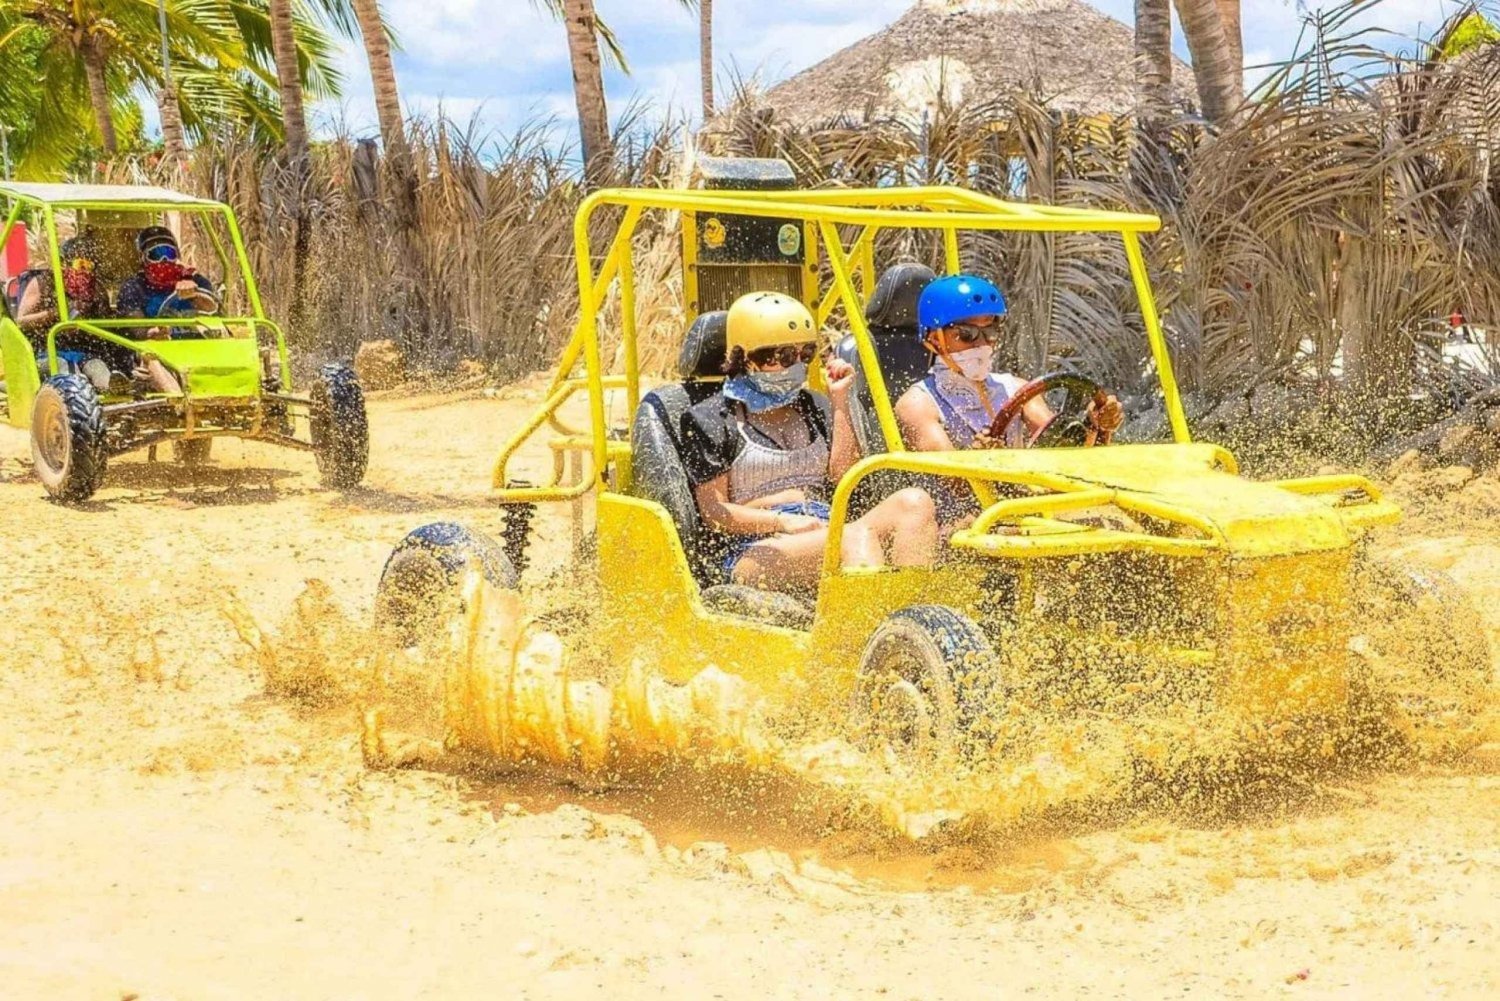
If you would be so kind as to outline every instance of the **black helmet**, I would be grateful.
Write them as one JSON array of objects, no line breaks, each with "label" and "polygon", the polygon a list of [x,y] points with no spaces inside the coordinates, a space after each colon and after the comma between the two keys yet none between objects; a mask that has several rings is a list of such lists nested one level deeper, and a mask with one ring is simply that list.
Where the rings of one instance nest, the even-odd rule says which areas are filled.
[{"label": "black helmet", "polygon": [[65,263],[71,259],[82,258],[94,260],[98,258],[100,251],[98,244],[92,236],[87,234],[82,234],[63,240],[59,247],[59,256]]},{"label": "black helmet", "polygon": [[163,244],[169,244],[174,247],[178,246],[177,239],[170,229],[160,225],[142,228],[138,233],[135,241],[137,252],[143,256],[150,248]]}]

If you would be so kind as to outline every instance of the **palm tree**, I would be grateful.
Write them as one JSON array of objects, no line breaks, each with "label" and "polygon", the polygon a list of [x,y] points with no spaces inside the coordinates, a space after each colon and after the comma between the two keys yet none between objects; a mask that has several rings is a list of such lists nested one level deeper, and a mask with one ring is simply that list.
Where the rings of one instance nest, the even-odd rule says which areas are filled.
[{"label": "palm tree", "polygon": [[702,116],[705,123],[712,117],[714,110],[713,46],[712,35],[712,0],[698,0],[700,45],[700,69],[702,100]]},{"label": "palm tree", "polygon": [[372,80],[375,102],[382,140],[388,155],[399,154],[405,147],[404,125],[396,79],[390,49],[389,30],[382,17],[376,0],[353,0],[353,6],[364,45]]},{"label": "palm tree", "polygon": [[308,155],[308,135],[301,82],[298,75],[298,60],[296,51],[295,22],[291,0],[269,0],[268,9],[271,32],[271,44],[283,119],[284,139],[288,162],[298,172],[305,168]]},{"label": "palm tree", "polygon": [[[578,112],[581,144],[586,180],[596,181],[612,156],[608,109],[602,77],[601,42],[611,61],[628,74],[629,68],[618,41],[607,24],[598,17],[593,0],[531,0],[564,22],[574,83],[575,104]],[[686,10],[698,8],[699,0],[678,0]]]},{"label": "palm tree", "polygon": [[[274,100],[264,87],[269,75],[252,42],[265,34],[265,18],[242,0],[137,0],[8,0],[0,5],[0,51],[11,64],[34,66],[36,72],[0,74],[0,107],[28,97],[29,140],[21,162],[28,176],[53,174],[76,154],[91,130],[105,153],[117,152],[120,143],[115,116],[135,107],[134,93],[139,87],[159,91],[166,139],[175,149],[184,134],[203,135],[227,120],[261,125],[274,120]],[[332,49],[316,30],[300,32],[301,61],[309,84],[320,93],[337,93],[337,75],[328,69]],[[166,62],[162,60],[162,24],[166,29]]]},{"label": "palm tree", "polygon": [[1162,120],[1170,103],[1171,65],[1171,0],[1135,0],[1135,75],[1137,90],[1137,119],[1143,124],[1149,125]]},{"label": "palm tree", "polygon": [[1243,67],[1236,62],[1219,8],[1219,0],[1174,0],[1191,54],[1200,103],[1205,117],[1212,123],[1224,122],[1238,107],[1243,97]]}]

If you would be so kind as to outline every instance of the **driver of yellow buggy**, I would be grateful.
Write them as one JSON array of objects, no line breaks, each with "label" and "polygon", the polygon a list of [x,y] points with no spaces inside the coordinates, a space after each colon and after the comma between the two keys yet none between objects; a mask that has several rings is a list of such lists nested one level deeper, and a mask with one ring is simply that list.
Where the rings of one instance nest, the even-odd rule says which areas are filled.
[{"label": "driver of yellow buggy", "polygon": [[[933,359],[928,374],[909,388],[896,403],[895,412],[907,447],[919,451],[946,451],[969,448],[1030,447],[1060,419],[1043,397],[1047,380],[1025,382],[1013,374],[993,372],[994,347],[1006,328],[1007,306],[1002,290],[985,278],[965,273],[935,278],[922,289],[917,306],[918,333]],[[1097,390],[1084,408],[1081,445],[1106,443],[1123,422],[1123,410],[1116,396]]]}]

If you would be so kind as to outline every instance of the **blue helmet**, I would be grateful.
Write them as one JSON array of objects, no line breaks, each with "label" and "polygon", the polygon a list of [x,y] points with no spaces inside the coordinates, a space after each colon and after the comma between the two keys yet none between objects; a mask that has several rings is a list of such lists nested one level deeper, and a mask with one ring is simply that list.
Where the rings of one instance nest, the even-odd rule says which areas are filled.
[{"label": "blue helmet", "polygon": [[981,277],[965,274],[956,274],[935,278],[923,288],[918,301],[917,316],[920,333],[924,336],[929,331],[978,316],[991,315],[1003,315],[1008,311],[1004,295],[996,285]]}]

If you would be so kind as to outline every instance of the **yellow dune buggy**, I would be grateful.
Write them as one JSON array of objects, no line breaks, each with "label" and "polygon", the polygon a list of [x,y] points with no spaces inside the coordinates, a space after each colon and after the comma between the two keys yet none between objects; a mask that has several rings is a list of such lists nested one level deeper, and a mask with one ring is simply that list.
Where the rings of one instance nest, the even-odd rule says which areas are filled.
[{"label": "yellow dune buggy", "polygon": [[[324,482],[335,487],[351,487],[363,479],[368,453],[368,427],[362,390],[350,366],[327,363],[306,395],[293,393],[291,366],[283,330],[266,316],[235,217],[228,205],[160,188],[138,186],[39,184],[0,182],[0,202],[8,210],[1,243],[25,215],[40,229],[48,264],[13,278],[0,319],[0,348],[5,386],[0,401],[8,424],[30,430],[35,471],[50,495],[64,501],[86,501],[103,482],[110,457],[168,441],[185,464],[205,462],[214,436],[236,436],[314,452]],[[174,310],[170,319],[77,315],[65,282],[59,230],[88,236],[100,260],[87,262],[105,287],[116,286],[136,269],[135,236],[143,228],[164,223],[203,256],[211,253],[219,269],[218,302],[242,307],[215,315]],[[17,322],[26,283],[40,283],[56,319],[25,331]],[[142,356],[152,356],[171,372],[180,389],[173,393],[134,382],[130,376]]]},{"label": "yellow dune buggy", "polygon": [[[710,664],[742,677],[782,704],[846,705],[865,731],[900,751],[980,745],[1007,691],[1006,664],[1020,630],[1028,634],[1027,653],[1087,672],[1093,664],[1151,662],[1171,686],[1200,688],[1248,719],[1277,719],[1342,711],[1348,694],[1348,655],[1364,531],[1400,515],[1368,480],[1350,474],[1256,483],[1241,477],[1226,449],[1191,440],[1138,240],[1160,226],[1154,216],[1014,203],[950,187],[799,191],[775,165],[708,162],[710,186],[692,190],[602,190],[585,199],[574,225],[581,315],[544,403],[506,442],[493,468],[495,495],[508,514],[499,541],[453,522],[423,526],[403,540],[387,561],[376,606],[393,622],[434,599],[468,568],[483,570],[497,586],[512,586],[525,566],[525,538],[535,505],[594,499],[603,640],[616,663],[639,658],[681,682]],[[877,280],[874,237],[889,228],[940,233],[948,272],[960,270],[960,231],[1094,232],[1120,241],[1170,423],[1171,442],[1078,447],[1062,432],[1053,446],[915,454],[903,446],[891,402],[927,368],[913,324],[922,266],[894,266]],[[801,297],[821,323],[838,315],[849,332],[839,350],[856,364],[863,458],[837,484],[820,584],[806,599],[730,585],[700,544],[704,536],[678,446],[681,414],[716,389],[724,350],[724,309],[742,291],[768,288]],[[839,560],[841,534],[863,494],[906,476],[971,490],[979,512],[930,569],[845,569]],[[681,219],[687,324],[676,381],[643,392],[638,368],[632,236],[648,213]],[[507,472],[520,446],[548,427],[555,475],[545,486],[513,482]],[[607,371],[599,321],[612,285],[619,285],[618,371]],[[571,428],[558,414],[574,394],[586,394],[591,423]],[[607,420],[609,394],[621,394],[634,420],[619,427]],[[601,217],[619,221],[601,256],[591,240]],[[591,472],[566,483],[569,456],[585,459]],[[1093,385],[1070,374],[1050,381],[1068,391]]]}]

